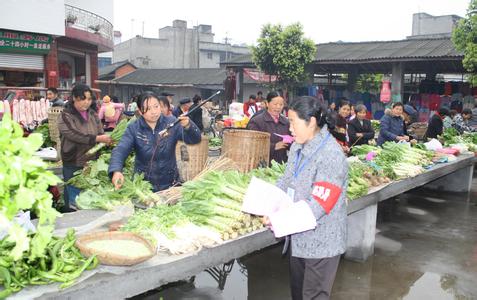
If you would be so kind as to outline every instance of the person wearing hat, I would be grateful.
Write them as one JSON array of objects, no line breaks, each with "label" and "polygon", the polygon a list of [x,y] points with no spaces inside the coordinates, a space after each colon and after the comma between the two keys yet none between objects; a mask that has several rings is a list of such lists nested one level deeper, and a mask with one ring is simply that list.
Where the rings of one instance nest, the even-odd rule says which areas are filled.
[{"label": "person wearing hat", "polygon": [[172,113],[176,118],[189,111],[189,107],[190,108],[192,104],[192,100],[189,98],[185,98],[181,100],[180,101],[180,106],[174,109]]},{"label": "person wearing hat", "polygon": [[168,114],[166,115],[169,116],[173,115],[173,111],[175,107],[174,108],[173,102],[173,98],[174,94],[172,93],[167,92],[163,92],[159,95],[166,97],[169,102],[169,105],[170,109]]},{"label": "person wearing hat", "polygon": [[418,121],[418,115],[416,110],[410,105],[406,104],[403,108],[403,117],[407,126]]}]

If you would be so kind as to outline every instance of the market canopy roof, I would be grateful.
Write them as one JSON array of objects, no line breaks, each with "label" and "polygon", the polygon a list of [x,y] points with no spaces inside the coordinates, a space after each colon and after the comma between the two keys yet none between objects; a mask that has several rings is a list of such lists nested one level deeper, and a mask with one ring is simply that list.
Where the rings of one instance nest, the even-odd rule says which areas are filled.
[{"label": "market canopy roof", "polygon": [[[404,62],[405,73],[425,73],[429,72],[442,73],[466,73],[462,65],[463,54],[456,50],[453,43],[450,38],[413,38],[404,40],[390,41],[381,41],[352,43],[340,42],[317,44],[317,52],[313,64],[315,73],[346,73],[356,71],[360,73],[368,73],[372,72],[381,73],[390,73],[394,62]],[[228,67],[245,67],[249,68],[253,66],[251,55],[244,55],[233,59],[222,64]]]},{"label": "market canopy roof", "polygon": [[[226,77],[226,70],[222,68],[203,68],[199,69],[138,69],[121,77],[109,81],[107,83],[123,85],[140,85],[159,86],[180,87],[193,86],[199,88],[209,88],[216,89],[223,86],[223,83]],[[244,78],[244,83],[256,83],[257,81],[247,74]]]}]

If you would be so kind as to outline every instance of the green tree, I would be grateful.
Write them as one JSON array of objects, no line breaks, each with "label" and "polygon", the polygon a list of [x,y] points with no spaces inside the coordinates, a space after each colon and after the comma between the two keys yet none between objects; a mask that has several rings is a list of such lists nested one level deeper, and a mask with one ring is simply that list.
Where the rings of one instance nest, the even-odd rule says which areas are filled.
[{"label": "green tree", "polygon": [[383,74],[360,74],[357,79],[356,84],[356,90],[360,92],[379,92],[382,82],[383,78]]},{"label": "green tree", "polygon": [[468,7],[466,17],[460,20],[457,26],[454,30],[452,35],[452,39],[454,43],[457,50],[464,52],[463,67],[469,72],[475,74],[477,70],[477,0],[471,0]]},{"label": "green tree", "polygon": [[309,74],[305,71],[305,66],[313,61],[316,53],[316,49],[313,41],[304,37],[303,29],[301,23],[295,23],[285,27],[278,25],[267,24],[263,26],[257,45],[251,47],[253,62],[260,70],[270,75],[276,75],[278,80],[278,84],[287,89],[295,87],[300,83],[304,82]]}]

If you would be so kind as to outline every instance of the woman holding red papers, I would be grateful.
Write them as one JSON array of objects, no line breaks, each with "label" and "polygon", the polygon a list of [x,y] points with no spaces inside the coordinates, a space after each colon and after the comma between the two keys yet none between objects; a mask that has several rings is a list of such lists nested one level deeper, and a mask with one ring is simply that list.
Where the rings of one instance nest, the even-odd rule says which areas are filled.
[{"label": "woman holding red papers", "polygon": [[[281,207],[275,212],[264,218],[264,222],[274,230],[283,232],[283,221],[289,213],[288,223],[305,223],[297,217],[297,212],[302,211],[302,216],[309,215],[316,224],[314,229],[296,232],[288,231],[284,249],[285,253],[290,246],[290,267],[291,289],[293,299],[329,299],[341,255],[346,251],[347,226],[346,193],[348,167],[346,158],[340,146],[331,135],[328,129],[327,111],[314,97],[301,97],[291,103],[289,113],[290,129],[296,141],[291,147],[287,166],[283,177],[277,182],[277,186],[287,193],[294,203]],[[287,226],[292,229],[300,226]]]}]

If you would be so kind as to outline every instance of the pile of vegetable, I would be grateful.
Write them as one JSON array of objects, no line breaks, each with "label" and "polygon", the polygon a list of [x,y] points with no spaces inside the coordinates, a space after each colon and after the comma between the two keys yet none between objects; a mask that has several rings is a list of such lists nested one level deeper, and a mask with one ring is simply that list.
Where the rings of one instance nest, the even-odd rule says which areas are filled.
[{"label": "pile of vegetable", "polygon": [[13,260],[8,254],[14,249],[14,243],[4,240],[0,241],[0,283],[4,285],[4,290],[0,291],[0,299],[6,298],[12,293],[19,291],[28,285],[42,285],[56,282],[63,283],[59,286],[63,289],[74,284],[76,280],[84,271],[94,269],[98,263],[97,257],[93,256],[87,259],[82,256],[78,249],[74,246],[76,239],[73,230],[70,230],[64,239],[57,238],[53,237],[47,244],[47,251],[42,257],[31,258],[31,251],[23,253],[19,260]]},{"label": "pile of vegetable", "polygon": [[[24,139],[22,128],[10,118],[6,117],[0,123],[0,184],[0,245],[0,282],[6,288],[0,292],[0,298],[6,297],[10,294],[18,291],[30,284],[47,284],[53,282],[62,282],[64,287],[72,285],[85,269],[94,267],[96,262],[94,257],[87,260],[83,258],[79,252],[74,246],[74,235],[71,231],[64,240],[53,237],[53,231],[56,218],[59,214],[52,206],[52,196],[47,190],[49,186],[57,184],[61,180],[50,171],[46,170],[47,164],[33,155],[44,142],[40,133],[33,133]],[[31,210],[38,218],[37,226],[34,230],[25,225],[21,226],[16,217],[25,210]]]},{"label": "pile of vegetable", "polygon": [[386,142],[380,147],[376,147],[368,145],[357,146],[352,149],[352,153],[362,159],[373,161],[383,172],[386,177],[393,179],[400,179],[415,176],[424,172],[424,167],[432,165],[433,152],[422,149],[422,147],[412,147],[407,144],[402,144],[390,142]]},{"label": "pile of vegetable", "polygon": [[386,177],[382,169],[375,164],[358,160],[350,163],[349,165],[347,194],[348,200],[353,200],[357,198],[361,197],[367,194],[370,187],[380,186],[380,185],[388,183],[391,181],[388,177]]},{"label": "pile of vegetable", "polygon": [[134,174],[134,156],[130,156],[126,161],[123,171],[124,175],[124,182],[121,188],[116,191],[108,174],[108,169],[111,153],[103,153],[97,160],[89,161],[83,169],[77,172],[75,176],[68,181],[68,183],[81,189],[82,191],[76,200],[77,205],[82,209],[98,209],[111,210],[116,206],[120,205],[131,204],[131,201],[147,205],[161,201],[160,196],[152,192],[152,186],[148,181],[144,180],[144,174]]},{"label": "pile of vegetable", "polygon": [[43,139],[43,143],[41,147],[45,148],[48,147],[54,147],[56,143],[51,140],[50,135],[48,123],[44,123],[36,128],[33,132],[34,133],[38,133],[42,135]]},{"label": "pile of vegetable", "polygon": [[[131,118],[130,120],[124,119],[121,120],[114,129],[111,133],[110,138],[111,136],[111,138],[115,144],[118,143],[125,132],[130,122],[134,122],[137,118]],[[98,143],[97,145],[90,149],[87,153],[89,155],[95,154],[96,153],[106,146],[106,144],[104,143]]]},{"label": "pile of vegetable", "polygon": [[477,152],[477,133],[465,132],[464,134],[460,135],[458,131],[454,128],[447,128],[439,138],[443,144],[447,147],[455,147],[460,149],[464,148],[472,152]]},{"label": "pile of vegetable", "polygon": [[[0,176],[0,231],[6,234],[5,243],[9,243],[10,247],[8,254],[14,261],[21,260],[26,252],[30,260],[34,260],[43,256],[51,239],[56,217],[60,214],[52,207],[52,196],[47,190],[50,185],[55,185],[61,180],[50,171],[46,170],[47,164],[33,154],[44,144],[41,134],[33,133],[26,138],[23,137],[23,129],[9,117],[4,117],[0,124],[0,167],[1,171]],[[24,228],[14,221],[15,215],[24,210],[32,210],[38,217],[38,223],[35,234],[31,234]]]},{"label": "pile of vegetable", "polygon": [[380,121],[378,120],[371,120],[371,124],[373,129],[375,132],[379,132],[380,130]]},{"label": "pile of vegetable", "polygon": [[209,139],[209,145],[208,143],[209,148],[218,148],[222,146],[222,139],[218,137],[214,137]]},{"label": "pile of vegetable", "polygon": [[259,218],[241,212],[242,202],[249,183],[253,175],[269,182],[274,182],[283,174],[285,166],[272,161],[271,168],[256,169],[247,174],[243,174],[236,171],[210,171],[184,184],[179,190],[181,201],[174,205],[160,205],[144,211],[139,211],[129,218],[127,223],[121,230],[134,232],[141,235],[155,244],[161,249],[166,250],[174,254],[184,253],[194,251],[204,247],[208,247],[226,240],[240,236],[263,227]]}]

